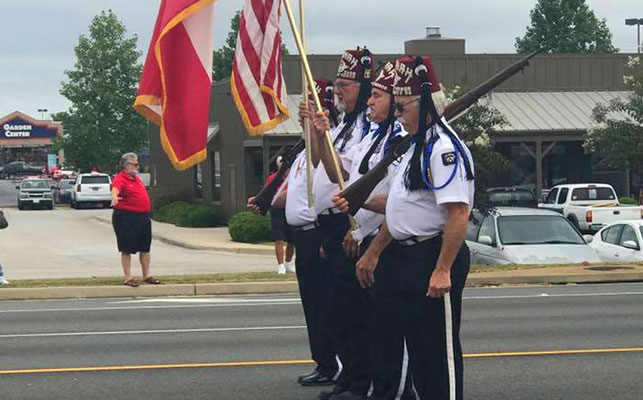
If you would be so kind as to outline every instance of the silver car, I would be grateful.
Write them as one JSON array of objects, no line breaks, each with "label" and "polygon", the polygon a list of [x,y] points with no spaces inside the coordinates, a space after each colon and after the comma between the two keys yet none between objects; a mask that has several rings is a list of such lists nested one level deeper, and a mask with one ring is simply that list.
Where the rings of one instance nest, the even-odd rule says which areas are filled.
[{"label": "silver car", "polygon": [[591,241],[591,237],[584,238],[573,225],[565,218],[555,211],[530,208],[499,207],[490,210],[486,215],[474,210],[472,219],[469,225],[466,242],[470,250],[472,264],[545,264],[601,262],[596,253],[587,243]]}]

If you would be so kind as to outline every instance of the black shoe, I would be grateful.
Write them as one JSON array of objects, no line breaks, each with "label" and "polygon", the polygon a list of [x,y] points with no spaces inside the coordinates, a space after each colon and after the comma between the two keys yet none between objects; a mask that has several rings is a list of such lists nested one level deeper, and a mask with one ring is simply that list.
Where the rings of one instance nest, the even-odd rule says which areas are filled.
[{"label": "black shoe", "polygon": [[316,369],[311,372],[298,376],[297,381],[299,383],[300,383],[306,378],[308,378],[318,373],[317,369]]},{"label": "black shoe", "polygon": [[337,385],[330,391],[324,391],[319,394],[318,399],[323,400],[327,400],[331,399],[332,396],[338,395],[345,392],[348,392],[348,388],[343,387],[338,385]]},{"label": "black shoe", "polygon": [[338,394],[332,395],[329,400],[364,400],[368,398],[364,395],[357,393],[349,391],[345,391],[345,392]]},{"label": "black shoe", "polygon": [[332,385],[335,383],[332,378],[323,375],[317,371],[315,371],[307,377],[301,379],[299,383],[303,386],[327,386]]}]

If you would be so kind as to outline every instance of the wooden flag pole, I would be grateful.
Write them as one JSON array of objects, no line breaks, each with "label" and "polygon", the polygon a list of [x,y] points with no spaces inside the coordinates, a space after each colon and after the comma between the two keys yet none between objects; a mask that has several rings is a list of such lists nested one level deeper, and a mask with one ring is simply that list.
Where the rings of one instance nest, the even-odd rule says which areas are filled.
[{"label": "wooden flag pole", "polygon": [[[291,27],[293,34],[301,59],[309,89],[314,101],[317,112],[323,112],[320,100],[314,86],[314,81],[308,61],[306,53],[301,40],[289,0],[283,0],[283,2]],[[335,170],[340,190],[344,190],[346,187],[339,161],[335,151],[329,131],[327,129],[324,134],[325,138],[325,142],[332,156],[333,162],[333,166]],[[350,215],[348,215],[351,227],[351,230],[357,230],[357,224],[354,218]]]},{"label": "wooden flag pole", "polygon": [[[306,161],[307,193],[308,207],[313,208],[314,204],[313,182],[312,169],[311,136],[311,128],[310,124],[311,122],[308,118],[304,118],[304,139],[306,143],[305,152],[306,150]],[[302,39],[302,44],[304,48],[304,52],[306,52],[305,25],[304,0],[299,0],[299,9],[300,31]],[[302,80],[302,91],[303,101],[307,103],[309,98],[308,87],[304,80]],[[304,68],[302,64],[302,78],[305,74]]]}]

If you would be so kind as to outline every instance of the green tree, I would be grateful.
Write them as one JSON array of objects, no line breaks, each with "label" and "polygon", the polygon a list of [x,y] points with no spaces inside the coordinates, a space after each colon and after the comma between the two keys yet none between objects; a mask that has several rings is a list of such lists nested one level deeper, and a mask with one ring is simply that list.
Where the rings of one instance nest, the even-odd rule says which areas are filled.
[{"label": "green tree", "polygon": [[589,130],[583,147],[587,153],[595,153],[604,157],[606,162],[610,167],[621,170],[629,167],[636,171],[643,172],[643,124],[643,63],[640,57],[630,57],[625,67],[624,82],[627,89],[631,91],[624,99],[617,99],[606,105],[599,105],[593,111],[593,118],[597,126]]},{"label": "green tree", "polygon": [[116,169],[121,155],[130,151],[137,151],[148,144],[145,121],[132,109],[142,68],[139,59],[141,54],[137,49],[137,36],[128,37],[125,27],[110,9],[94,17],[89,29],[89,36],[81,35],[75,50],[77,59],[74,69],[65,71],[68,81],[63,83],[60,93],[68,99],[72,105],[68,110],[54,115],[54,119],[62,121],[66,133],[56,144],[57,149],[64,149],[65,157],[74,167],[86,172],[93,166],[98,166],[101,171],[112,172]]},{"label": "green tree", "polygon": [[[489,136],[490,132],[506,124],[506,120],[500,112],[491,106],[489,94],[481,99],[451,124],[470,149],[475,162],[476,190],[476,203],[480,200],[486,189],[490,187],[511,185],[520,183],[522,176],[516,176],[517,169],[512,166],[508,159],[495,150]],[[448,98],[456,99],[467,91],[457,85],[453,90],[447,93]]]},{"label": "green tree", "polygon": [[[213,81],[218,81],[230,78],[239,29],[240,20],[242,12],[238,10],[230,21],[230,30],[223,46],[213,52],[213,60],[212,75]],[[284,43],[282,43],[281,50],[283,55],[287,55],[289,53]]]},{"label": "green tree", "polygon": [[612,35],[607,26],[605,19],[599,20],[584,0],[539,0],[530,13],[531,21],[523,38],[517,37],[515,47],[519,53],[527,53],[542,48],[552,53],[615,53],[619,50],[612,45]]}]

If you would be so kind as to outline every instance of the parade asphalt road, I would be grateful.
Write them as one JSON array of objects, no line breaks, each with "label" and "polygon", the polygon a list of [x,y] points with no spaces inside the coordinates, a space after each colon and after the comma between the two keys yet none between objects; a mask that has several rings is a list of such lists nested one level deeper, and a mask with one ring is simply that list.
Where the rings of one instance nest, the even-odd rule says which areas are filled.
[{"label": "parade asphalt road", "polygon": [[[0,399],[17,399],[156,399],[315,399],[319,388],[301,388],[294,380],[297,375],[311,370],[301,306],[294,295],[232,297],[127,299],[1,302],[0,307]],[[462,333],[465,355],[466,399],[619,399],[643,399],[643,284],[606,284],[533,287],[466,289]]]}]

